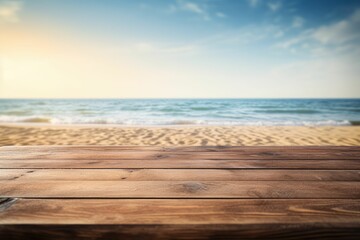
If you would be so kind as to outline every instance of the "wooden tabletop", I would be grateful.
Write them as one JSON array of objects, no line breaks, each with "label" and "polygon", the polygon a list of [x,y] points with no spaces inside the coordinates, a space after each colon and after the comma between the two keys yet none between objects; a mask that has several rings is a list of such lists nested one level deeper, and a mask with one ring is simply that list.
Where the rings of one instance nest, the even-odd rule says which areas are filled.
[{"label": "wooden tabletop", "polygon": [[0,239],[129,239],[308,239],[360,239],[360,147],[131,147],[109,146],[38,146],[18,147],[0,147]]}]

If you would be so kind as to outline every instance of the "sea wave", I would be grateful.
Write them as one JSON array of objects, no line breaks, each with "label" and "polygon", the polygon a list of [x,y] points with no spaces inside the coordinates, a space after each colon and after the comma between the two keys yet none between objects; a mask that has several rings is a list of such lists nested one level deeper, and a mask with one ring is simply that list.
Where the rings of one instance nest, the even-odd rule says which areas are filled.
[{"label": "sea wave", "polygon": [[35,105],[45,105],[48,103],[44,102],[40,101],[41,102],[33,102],[30,104]]},{"label": "sea wave", "polygon": [[219,110],[219,108],[215,107],[191,107],[190,109],[194,111],[206,111],[215,110]]},{"label": "sea wave", "polygon": [[7,115],[3,116],[0,116],[0,122],[7,123],[14,123],[18,122],[29,123],[52,123],[51,120],[53,120],[49,117],[35,116],[24,117],[18,116]]},{"label": "sea wave", "polygon": [[23,110],[11,110],[7,111],[4,111],[4,114],[14,116],[24,116],[29,114],[30,112],[31,114],[31,111]]},{"label": "sea wave", "polygon": [[29,117],[20,116],[0,115],[0,122],[5,123],[32,123],[55,124],[105,124],[127,125],[125,126],[134,125],[203,125],[235,126],[339,126],[360,125],[360,121],[336,120],[303,121],[298,120],[288,121],[272,121],[262,120],[256,121],[244,120],[238,121],[234,120],[214,119],[175,119],[163,118],[159,119],[139,118],[127,118],[125,119],[113,117],[60,117],[38,116],[27,116]]},{"label": "sea wave", "polygon": [[23,122],[34,123],[51,123],[51,118],[35,117],[31,118],[27,118],[23,120]]},{"label": "sea wave", "polygon": [[277,114],[313,114],[320,113],[320,111],[308,109],[296,109],[292,110],[282,109],[270,109],[266,110],[256,110],[254,111],[260,113]]}]

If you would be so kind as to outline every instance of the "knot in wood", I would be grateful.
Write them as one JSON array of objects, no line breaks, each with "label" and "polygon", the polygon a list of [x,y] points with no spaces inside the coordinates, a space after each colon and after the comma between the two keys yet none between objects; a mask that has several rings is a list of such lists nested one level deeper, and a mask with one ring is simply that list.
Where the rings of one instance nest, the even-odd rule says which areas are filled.
[{"label": "knot in wood", "polygon": [[187,182],[189,183],[185,183],[182,185],[187,192],[194,193],[200,191],[207,190],[207,186],[204,184],[196,182]]}]

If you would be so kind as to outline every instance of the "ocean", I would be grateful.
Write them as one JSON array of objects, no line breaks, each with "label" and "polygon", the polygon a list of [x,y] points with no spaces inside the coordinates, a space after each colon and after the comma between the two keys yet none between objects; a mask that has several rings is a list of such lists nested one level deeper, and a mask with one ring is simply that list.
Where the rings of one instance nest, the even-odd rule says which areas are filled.
[{"label": "ocean", "polygon": [[111,124],[131,126],[136,125],[183,125],[258,126],[323,126],[346,125],[360,125],[360,99],[30,99],[0,99],[0,123],[16,123],[69,124]]}]

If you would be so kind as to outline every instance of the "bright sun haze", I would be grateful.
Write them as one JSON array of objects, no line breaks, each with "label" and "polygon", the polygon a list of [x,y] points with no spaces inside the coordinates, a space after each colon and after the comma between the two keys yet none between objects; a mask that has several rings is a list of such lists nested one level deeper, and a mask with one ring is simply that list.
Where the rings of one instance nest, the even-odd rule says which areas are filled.
[{"label": "bright sun haze", "polygon": [[171,0],[167,1],[155,0],[150,1],[140,0],[123,1],[107,0],[60,0],[0,0],[0,97],[5,98],[222,98],[360,98],[360,1],[315,0],[238,0]]}]

